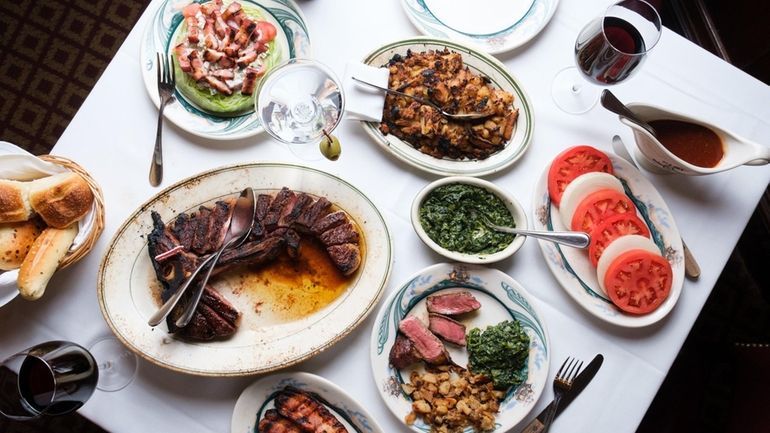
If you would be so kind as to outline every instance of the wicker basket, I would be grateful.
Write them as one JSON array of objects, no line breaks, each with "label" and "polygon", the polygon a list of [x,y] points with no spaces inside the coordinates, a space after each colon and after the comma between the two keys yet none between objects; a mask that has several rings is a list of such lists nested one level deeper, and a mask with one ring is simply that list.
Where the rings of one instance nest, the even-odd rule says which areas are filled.
[{"label": "wicker basket", "polygon": [[63,259],[59,266],[60,269],[64,268],[77,262],[90,252],[104,229],[104,202],[102,190],[88,172],[72,160],[64,157],[51,155],[43,155],[38,157],[44,161],[58,165],[78,174],[87,182],[93,193],[95,206],[95,217],[92,231],[77,249],[68,253]]}]

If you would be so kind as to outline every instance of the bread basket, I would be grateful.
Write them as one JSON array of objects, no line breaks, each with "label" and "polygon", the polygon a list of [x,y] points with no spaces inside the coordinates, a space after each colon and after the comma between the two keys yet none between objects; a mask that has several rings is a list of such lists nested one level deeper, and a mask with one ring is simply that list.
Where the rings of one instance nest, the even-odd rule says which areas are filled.
[{"label": "bread basket", "polygon": [[104,229],[104,200],[102,190],[90,174],[78,164],[71,160],[62,156],[48,155],[42,155],[37,158],[52,163],[67,169],[80,175],[88,184],[94,195],[94,221],[92,230],[90,232],[75,249],[68,252],[59,265],[59,270],[77,262],[90,252]]}]

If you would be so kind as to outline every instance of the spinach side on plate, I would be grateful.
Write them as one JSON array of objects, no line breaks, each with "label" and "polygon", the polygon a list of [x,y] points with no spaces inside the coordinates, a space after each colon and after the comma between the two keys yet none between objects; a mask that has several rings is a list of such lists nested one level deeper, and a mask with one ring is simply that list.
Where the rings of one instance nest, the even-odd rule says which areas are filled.
[{"label": "spinach side on plate", "polygon": [[[505,249],[514,239],[514,235],[494,231],[485,225],[480,214],[486,215],[489,220],[497,225],[515,227],[515,221],[505,204],[499,197],[483,188],[465,184],[455,183],[440,186],[426,196],[419,210],[420,223],[429,237],[442,247],[452,251],[470,254],[491,254]],[[472,214],[471,209],[476,209],[477,215]]]},{"label": "spinach side on plate", "polygon": [[466,336],[467,348],[469,359],[468,367],[473,373],[482,374],[493,380],[496,389],[506,389],[512,386],[516,386],[526,380],[526,376],[523,371],[527,361],[529,353],[530,339],[521,326],[519,322],[515,321],[505,321],[493,326],[489,326],[484,330],[477,328],[472,329]]}]

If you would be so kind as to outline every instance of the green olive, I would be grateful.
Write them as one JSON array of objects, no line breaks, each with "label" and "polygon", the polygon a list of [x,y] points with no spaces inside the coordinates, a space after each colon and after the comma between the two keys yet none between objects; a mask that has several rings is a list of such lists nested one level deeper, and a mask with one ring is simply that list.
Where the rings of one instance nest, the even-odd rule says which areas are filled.
[{"label": "green olive", "polygon": [[332,161],[336,161],[340,157],[341,151],[341,147],[339,139],[336,136],[327,134],[321,141],[319,147],[322,154],[328,159]]}]

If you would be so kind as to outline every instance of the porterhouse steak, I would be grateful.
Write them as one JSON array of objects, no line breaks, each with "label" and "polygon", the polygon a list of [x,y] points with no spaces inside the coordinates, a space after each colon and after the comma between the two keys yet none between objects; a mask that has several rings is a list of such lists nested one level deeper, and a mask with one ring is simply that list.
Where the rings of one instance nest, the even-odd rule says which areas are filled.
[{"label": "porterhouse steak", "polygon": [[[249,238],[241,245],[224,251],[211,275],[216,275],[240,266],[253,266],[268,263],[283,253],[294,259],[298,257],[302,235],[315,237],[323,244],[332,261],[342,274],[349,275],[356,271],[361,263],[360,235],[345,211],[330,212],[333,205],[324,197],[316,199],[306,193],[297,193],[285,187],[274,195],[261,194],[257,197],[255,218]],[[148,237],[148,250],[157,277],[162,285],[161,299],[164,303],[179,289],[186,279],[206,257],[219,249],[225,240],[235,200],[217,201],[212,207],[201,206],[196,212],[180,214],[167,225],[156,211],[152,212],[153,228]],[[230,302],[208,285],[189,325],[179,330],[173,323],[184,312],[185,299],[168,315],[167,322],[170,331],[188,339],[203,340],[227,338],[237,330],[240,314]]]}]

